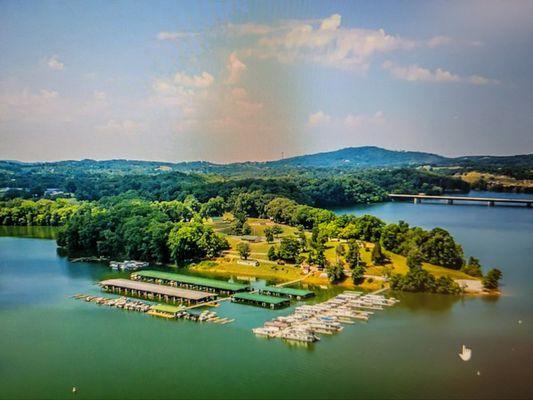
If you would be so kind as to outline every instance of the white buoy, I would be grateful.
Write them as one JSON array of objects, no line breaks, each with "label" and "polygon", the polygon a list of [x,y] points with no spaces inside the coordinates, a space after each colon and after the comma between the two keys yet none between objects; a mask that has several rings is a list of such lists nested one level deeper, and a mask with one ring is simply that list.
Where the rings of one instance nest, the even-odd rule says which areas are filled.
[{"label": "white buoy", "polygon": [[75,393],[77,392],[77,388],[76,387],[72,387],[72,393],[76,394]]},{"label": "white buoy", "polygon": [[472,354],[472,350],[463,345],[462,348],[462,352],[458,354],[460,358],[464,361],[469,361],[471,357]]},{"label": "white buoy", "polygon": [[522,324],[522,320],[518,320],[518,324]]},{"label": "white buoy", "polygon": [[478,370],[476,374],[478,375],[476,376],[480,376],[481,374],[479,370]]}]

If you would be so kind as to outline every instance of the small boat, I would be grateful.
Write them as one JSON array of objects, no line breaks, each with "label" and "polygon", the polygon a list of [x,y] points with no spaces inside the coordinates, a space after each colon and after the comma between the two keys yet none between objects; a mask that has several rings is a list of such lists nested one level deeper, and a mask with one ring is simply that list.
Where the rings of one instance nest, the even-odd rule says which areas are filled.
[{"label": "small boat", "polygon": [[462,352],[458,354],[460,358],[464,361],[468,361],[471,359],[472,351],[472,350],[463,345],[462,348]]}]

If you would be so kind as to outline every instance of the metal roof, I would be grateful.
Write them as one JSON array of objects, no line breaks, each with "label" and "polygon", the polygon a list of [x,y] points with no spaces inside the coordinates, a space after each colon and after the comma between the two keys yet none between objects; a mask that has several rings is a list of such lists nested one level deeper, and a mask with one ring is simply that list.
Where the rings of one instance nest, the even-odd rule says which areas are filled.
[{"label": "metal roof", "polygon": [[239,299],[271,304],[280,304],[289,302],[289,300],[285,298],[276,297],[263,295],[254,293],[245,292],[243,293],[238,293],[233,296],[234,298]]},{"label": "metal roof", "polygon": [[136,271],[132,276],[140,276],[155,279],[161,279],[183,283],[213,288],[220,290],[241,291],[247,289],[249,285],[224,281],[193,276],[152,270]]},{"label": "metal roof", "polygon": [[101,286],[113,286],[123,288],[143,291],[186,299],[195,300],[201,300],[210,298],[217,295],[212,293],[178,288],[150,283],[134,281],[125,279],[110,279],[99,282]]},{"label": "metal roof", "polygon": [[308,296],[314,295],[314,292],[306,290],[300,289],[291,288],[283,287],[274,287],[266,286],[268,287],[260,288],[260,291],[265,291],[273,293],[277,293],[286,295],[295,296],[307,297]]}]

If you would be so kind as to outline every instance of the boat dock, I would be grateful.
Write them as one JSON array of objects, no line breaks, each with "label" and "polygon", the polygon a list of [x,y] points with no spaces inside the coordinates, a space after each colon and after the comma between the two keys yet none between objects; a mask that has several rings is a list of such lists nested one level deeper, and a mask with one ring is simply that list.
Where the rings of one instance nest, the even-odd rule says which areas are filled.
[{"label": "boat dock", "polygon": [[306,290],[298,289],[283,287],[277,287],[267,286],[259,289],[259,293],[271,296],[276,296],[283,297],[294,298],[298,300],[309,298],[314,296],[315,294],[314,292]]},{"label": "boat dock", "polygon": [[265,323],[263,327],[259,327],[252,330],[255,335],[270,338],[279,338],[289,341],[308,343],[320,340],[319,334],[331,335],[343,330],[343,324],[353,324],[354,320],[367,321],[374,312],[395,304],[398,300],[374,293],[364,295],[360,292],[347,291],[322,303],[311,305],[304,305],[297,307],[292,315],[279,317]]},{"label": "boat dock", "polygon": [[110,279],[99,282],[103,289],[109,292],[145,298],[151,300],[157,300],[169,303],[177,303],[191,305],[199,303],[212,301],[217,298],[217,294],[179,288],[151,283],[141,282],[124,279]]},{"label": "boat dock", "polygon": [[188,275],[165,272],[152,270],[145,270],[132,273],[131,279],[138,281],[150,282],[193,290],[198,290],[206,292],[230,295],[238,292],[242,292],[250,290],[249,285],[231,282]]},{"label": "boat dock", "polygon": [[242,293],[237,293],[232,296],[232,301],[236,303],[242,303],[247,304],[273,309],[277,309],[287,307],[290,305],[290,301],[288,298],[269,296],[256,293],[244,292]]},{"label": "boat dock", "polygon": [[206,310],[198,314],[187,312],[188,308],[166,304],[151,304],[138,300],[132,300],[125,297],[115,298],[109,298],[79,294],[74,296],[74,298],[101,305],[145,313],[149,315],[169,319],[183,319],[198,322],[209,322],[219,324],[226,324],[234,321],[234,319],[218,317],[215,312]]}]

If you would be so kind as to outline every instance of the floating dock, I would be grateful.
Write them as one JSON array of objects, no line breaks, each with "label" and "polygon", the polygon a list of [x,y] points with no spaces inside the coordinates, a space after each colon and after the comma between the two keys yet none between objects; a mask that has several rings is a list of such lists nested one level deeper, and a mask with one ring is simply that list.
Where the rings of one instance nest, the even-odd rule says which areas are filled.
[{"label": "floating dock", "polygon": [[217,298],[217,294],[172,287],[150,283],[140,282],[124,279],[110,279],[99,282],[103,289],[109,292],[135,296],[142,297],[151,300],[157,300],[172,303],[177,303],[190,305],[199,303],[212,301]]},{"label": "floating dock", "polygon": [[151,270],[145,270],[132,273],[131,277],[133,280],[151,282],[189,289],[229,295],[239,292],[249,291],[250,287],[245,284],[236,283],[187,275]]},{"label": "floating dock", "polygon": [[265,294],[271,296],[294,298],[298,300],[315,296],[315,293],[311,291],[299,289],[283,287],[273,287],[267,286],[259,289],[260,293]]},{"label": "floating dock", "polygon": [[287,307],[291,304],[289,298],[285,298],[270,296],[254,293],[244,292],[242,293],[236,293],[232,298],[232,302],[240,303],[249,304],[266,308],[277,309]]}]

